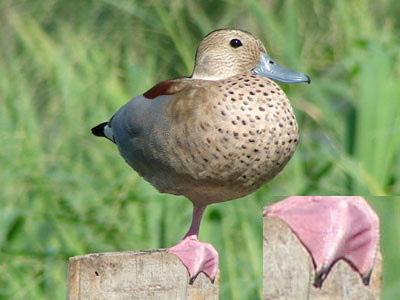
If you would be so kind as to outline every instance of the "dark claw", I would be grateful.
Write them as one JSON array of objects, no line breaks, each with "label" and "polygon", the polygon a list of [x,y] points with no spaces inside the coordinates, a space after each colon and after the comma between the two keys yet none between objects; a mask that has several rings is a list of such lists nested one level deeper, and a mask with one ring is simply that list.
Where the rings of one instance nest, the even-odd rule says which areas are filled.
[{"label": "dark claw", "polygon": [[192,276],[194,277],[190,277],[189,280],[189,284],[192,285],[193,285],[194,282],[197,276]]},{"label": "dark claw", "polygon": [[[190,277],[189,280],[189,284],[192,285],[193,285],[194,282],[199,274],[199,273],[195,275]],[[212,278],[210,278],[211,283],[214,284],[215,280],[216,277]]]},{"label": "dark claw", "polygon": [[361,276],[362,278],[363,284],[365,285],[369,285],[372,273],[372,270],[366,274]]},{"label": "dark claw", "polygon": [[199,273],[196,274],[190,277],[189,282],[190,285],[193,285],[194,282],[199,274]]},{"label": "dark claw", "polygon": [[332,266],[333,265],[331,265],[327,267],[323,267],[318,271],[316,271],[314,279],[314,284],[313,282],[314,287],[319,288],[321,288],[323,283],[327,277],[329,273]]}]

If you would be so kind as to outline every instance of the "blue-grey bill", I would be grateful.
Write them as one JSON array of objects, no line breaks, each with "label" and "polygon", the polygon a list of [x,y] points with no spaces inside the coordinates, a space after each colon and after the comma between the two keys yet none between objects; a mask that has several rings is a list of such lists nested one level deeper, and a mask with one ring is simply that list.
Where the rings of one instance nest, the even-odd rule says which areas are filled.
[{"label": "blue-grey bill", "polygon": [[308,75],[285,68],[276,63],[272,58],[265,53],[262,53],[261,58],[261,62],[251,71],[255,74],[259,74],[268,78],[279,81],[285,83],[297,83],[306,82],[310,83],[312,81]]}]

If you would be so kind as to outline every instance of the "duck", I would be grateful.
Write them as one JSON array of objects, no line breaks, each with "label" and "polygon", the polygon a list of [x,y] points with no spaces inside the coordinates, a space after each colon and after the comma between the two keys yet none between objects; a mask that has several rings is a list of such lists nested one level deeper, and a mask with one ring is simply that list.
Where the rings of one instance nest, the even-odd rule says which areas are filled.
[{"label": "duck", "polygon": [[123,105],[109,120],[91,128],[95,136],[105,137],[117,145],[120,154],[135,171],[162,193],[184,196],[193,203],[192,223],[187,233],[179,243],[167,250],[179,258],[187,269],[192,284],[201,271],[214,282],[218,269],[218,252],[211,244],[201,242],[198,237],[202,215],[208,205],[241,198],[255,191],[273,179],[287,164],[293,155],[299,142],[299,129],[293,109],[287,96],[275,81],[286,83],[311,83],[310,76],[283,67],[270,57],[261,41],[249,32],[233,29],[217,29],[206,35],[197,48],[192,75],[162,81]]}]

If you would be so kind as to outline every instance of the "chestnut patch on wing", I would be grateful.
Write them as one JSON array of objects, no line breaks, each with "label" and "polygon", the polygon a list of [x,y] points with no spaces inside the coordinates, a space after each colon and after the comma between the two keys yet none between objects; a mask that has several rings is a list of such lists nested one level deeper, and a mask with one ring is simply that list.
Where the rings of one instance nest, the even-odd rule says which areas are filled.
[{"label": "chestnut patch on wing", "polygon": [[161,82],[154,86],[142,95],[148,99],[153,99],[159,96],[164,95],[172,95],[180,91],[181,90],[181,86],[174,80],[167,80]]}]

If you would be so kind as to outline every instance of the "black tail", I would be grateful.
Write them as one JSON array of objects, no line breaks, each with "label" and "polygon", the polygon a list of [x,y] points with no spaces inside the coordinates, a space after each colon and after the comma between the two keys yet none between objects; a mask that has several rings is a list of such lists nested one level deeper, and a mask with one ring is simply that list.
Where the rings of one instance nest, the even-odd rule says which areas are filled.
[{"label": "black tail", "polygon": [[91,131],[93,135],[102,137],[106,137],[104,132],[104,128],[108,123],[109,122],[104,122],[92,128]]}]

